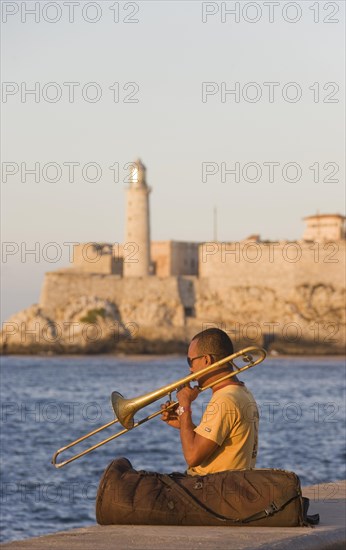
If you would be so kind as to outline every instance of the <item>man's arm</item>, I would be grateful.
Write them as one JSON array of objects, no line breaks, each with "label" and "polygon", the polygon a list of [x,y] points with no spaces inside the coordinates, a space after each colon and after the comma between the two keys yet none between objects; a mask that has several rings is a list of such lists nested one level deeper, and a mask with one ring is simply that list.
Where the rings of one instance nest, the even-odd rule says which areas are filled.
[{"label": "man's arm", "polygon": [[184,457],[189,467],[198,466],[212,454],[218,447],[217,443],[202,436],[194,432],[195,427],[192,421],[191,411],[187,410],[179,417],[180,423],[180,435]]},{"label": "man's arm", "polygon": [[191,388],[190,386],[186,386],[177,393],[178,402],[180,406],[184,407],[185,411],[179,418],[180,424],[180,435],[184,457],[189,467],[197,466],[210,456],[218,447],[217,443],[194,432],[195,427],[192,421],[191,410],[191,403],[195,400],[199,393],[198,387]]}]

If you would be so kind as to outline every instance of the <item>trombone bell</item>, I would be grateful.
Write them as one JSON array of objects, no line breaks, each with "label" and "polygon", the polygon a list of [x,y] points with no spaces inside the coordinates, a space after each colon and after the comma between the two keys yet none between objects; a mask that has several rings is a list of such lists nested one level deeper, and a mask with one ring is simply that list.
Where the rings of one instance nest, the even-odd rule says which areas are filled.
[{"label": "trombone bell", "polygon": [[139,407],[136,407],[133,399],[127,399],[122,396],[119,392],[113,391],[111,395],[111,401],[114,412],[116,417],[119,421],[125,428],[129,430],[133,428],[134,424],[133,418]]}]

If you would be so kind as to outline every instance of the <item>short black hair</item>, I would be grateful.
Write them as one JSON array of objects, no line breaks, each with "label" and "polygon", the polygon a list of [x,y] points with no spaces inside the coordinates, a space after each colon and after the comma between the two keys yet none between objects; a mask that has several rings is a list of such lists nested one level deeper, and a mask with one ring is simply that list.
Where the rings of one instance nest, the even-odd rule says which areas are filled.
[{"label": "short black hair", "polygon": [[233,354],[233,344],[230,338],[227,333],[220,329],[216,328],[209,328],[195,335],[192,339],[192,341],[197,340],[197,344],[198,352],[202,354],[209,355],[207,354],[220,356],[220,358],[223,358]]}]

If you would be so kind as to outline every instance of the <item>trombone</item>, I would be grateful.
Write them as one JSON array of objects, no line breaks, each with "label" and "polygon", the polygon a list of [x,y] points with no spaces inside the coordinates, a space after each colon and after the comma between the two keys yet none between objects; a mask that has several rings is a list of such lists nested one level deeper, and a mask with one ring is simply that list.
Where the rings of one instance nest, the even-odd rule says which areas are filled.
[{"label": "trombone", "polygon": [[[263,348],[247,347],[240,351],[215,362],[196,373],[191,374],[179,380],[154,391],[135,398],[126,399],[117,391],[112,392],[111,399],[112,405],[116,418],[104,425],[94,430],[65,446],[56,451],[52,459],[52,463],[56,468],[60,468],[98,448],[161,414],[161,409],[136,422],[134,420],[134,416],[139,410],[148,405],[155,402],[165,396],[169,396],[171,402],[171,393],[178,390],[178,388],[187,384],[191,381],[202,376],[227,363],[231,364],[234,370],[210,384],[200,388],[200,393],[225,380],[230,378],[262,362],[266,356],[266,352]],[[119,422],[124,428],[124,429],[81,452],[74,455],[64,461],[58,463],[57,459],[60,454],[98,433],[110,427]],[[235,362],[236,358],[241,358],[246,365],[238,367]],[[177,401],[171,403],[165,410],[173,408],[179,403]]]}]

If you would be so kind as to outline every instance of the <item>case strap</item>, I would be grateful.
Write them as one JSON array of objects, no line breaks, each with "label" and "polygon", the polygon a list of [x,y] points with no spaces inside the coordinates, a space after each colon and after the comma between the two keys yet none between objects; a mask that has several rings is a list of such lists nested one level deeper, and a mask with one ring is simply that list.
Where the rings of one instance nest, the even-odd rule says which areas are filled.
[{"label": "case strap", "polygon": [[211,510],[208,507],[201,503],[182,487],[171,477],[168,475],[160,474],[160,478],[162,482],[171,488],[181,497],[184,502],[198,511],[201,511],[213,516],[221,522],[230,521],[239,524],[245,524],[271,516],[282,510],[286,505],[300,496],[300,492],[298,492],[293,496],[287,499],[277,502],[272,501],[267,508],[244,519],[238,519],[226,517]]}]

